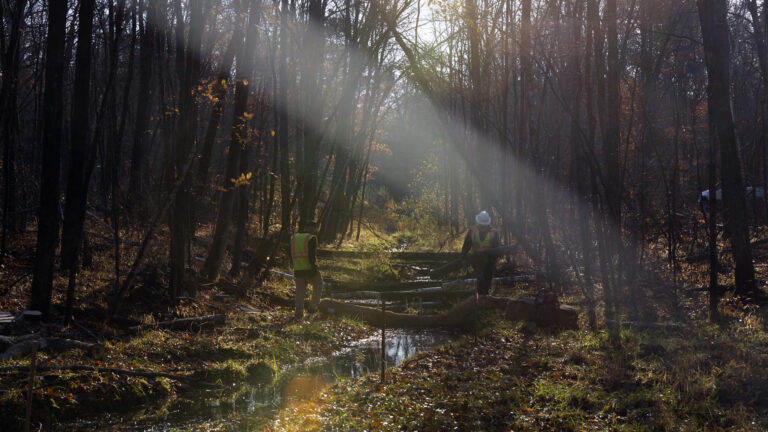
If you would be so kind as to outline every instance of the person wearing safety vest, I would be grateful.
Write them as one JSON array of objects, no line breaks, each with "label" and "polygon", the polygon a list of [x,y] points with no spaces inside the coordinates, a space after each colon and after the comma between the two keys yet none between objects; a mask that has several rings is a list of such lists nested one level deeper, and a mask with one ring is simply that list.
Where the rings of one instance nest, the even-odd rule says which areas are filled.
[{"label": "person wearing safety vest", "polygon": [[491,228],[491,218],[487,211],[482,211],[475,216],[476,225],[467,231],[462,249],[462,257],[468,260],[474,269],[476,276],[476,295],[487,295],[490,289],[491,283],[495,270],[496,256],[486,252],[492,249],[500,246],[500,239],[498,233]]},{"label": "person wearing safety vest", "polygon": [[316,234],[316,225],[314,221],[309,221],[304,224],[304,229],[291,237],[290,248],[293,267],[296,285],[296,306],[295,317],[299,319],[303,318],[304,308],[304,303],[308,284],[312,285],[313,291],[310,304],[308,310],[313,311],[317,310],[323,287],[323,279],[317,267],[316,253],[317,255],[318,242]]}]

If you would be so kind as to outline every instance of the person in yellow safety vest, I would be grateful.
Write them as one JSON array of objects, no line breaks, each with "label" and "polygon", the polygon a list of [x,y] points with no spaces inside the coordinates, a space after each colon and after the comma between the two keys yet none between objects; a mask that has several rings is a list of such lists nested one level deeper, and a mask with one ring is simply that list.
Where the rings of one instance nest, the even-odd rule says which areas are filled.
[{"label": "person in yellow safety vest", "polygon": [[317,310],[323,288],[323,279],[317,267],[317,262],[316,257],[318,246],[318,242],[316,234],[316,225],[314,221],[309,221],[304,223],[304,229],[291,237],[290,248],[293,267],[296,285],[296,307],[295,316],[297,320],[303,318],[304,310],[304,303],[308,284],[312,285],[313,291],[310,304],[308,308],[311,312]]},{"label": "person in yellow safety vest", "polygon": [[475,271],[476,277],[476,295],[488,295],[495,270],[496,256],[485,252],[500,246],[500,239],[498,233],[491,228],[491,218],[487,211],[482,211],[475,216],[476,225],[467,231],[461,253],[463,257],[469,261]]}]

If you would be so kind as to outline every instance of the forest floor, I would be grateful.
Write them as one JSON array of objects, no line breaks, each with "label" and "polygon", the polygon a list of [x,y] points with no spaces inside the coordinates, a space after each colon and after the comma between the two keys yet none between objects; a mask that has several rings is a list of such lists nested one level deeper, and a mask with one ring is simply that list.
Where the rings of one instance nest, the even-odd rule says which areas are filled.
[{"label": "forest floor", "polygon": [[[581,329],[557,332],[525,323],[509,323],[493,312],[477,316],[463,338],[449,345],[419,354],[388,370],[383,384],[378,375],[340,381],[313,394],[305,403],[293,404],[277,412],[272,421],[255,429],[282,431],[307,430],[686,430],[768,430],[768,328],[762,312],[729,297],[723,302],[723,322],[713,325],[706,318],[705,265],[683,265],[676,277],[663,268],[640,277],[656,321],[675,324],[651,328],[624,325],[613,342],[606,331],[590,331],[582,313]],[[328,355],[376,331],[354,320],[309,315],[302,321],[293,320],[291,307],[275,307],[251,289],[241,296],[230,295],[220,286],[205,287],[193,298],[174,303],[168,298],[163,272],[150,263],[138,287],[127,299],[122,317],[129,323],[149,324],[173,318],[226,314],[226,324],[189,331],[143,330],[133,333],[120,326],[107,325],[99,313],[105,306],[103,294],[110,289],[114,271],[109,250],[94,253],[94,262],[79,286],[75,325],[50,324],[38,329],[49,335],[103,343],[105,352],[96,358],[78,350],[58,354],[39,352],[36,365],[46,368],[77,365],[176,375],[180,377],[142,377],[102,371],[45,370],[36,376],[33,401],[33,425],[71,429],[85,419],[146,407],[149,411],[162,412],[171,400],[182,399],[201,386],[225,392],[231,383],[272,381],[291,365]],[[0,311],[20,312],[28,299],[34,235],[30,233],[14,238],[13,255],[5,264],[0,299]],[[26,405],[29,358],[0,362],[0,417],[9,430],[21,429]],[[238,420],[217,420],[186,428],[192,430],[253,430]],[[291,296],[292,282],[275,278],[257,290],[286,298]],[[397,271],[379,256],[358,267],[378,274]],[[524,284],[494,293],[513,297],[534,295],[536,287]],[[562,302],[585,308],[579,288],[566,288]],[[66,278],[57,277],[54,304],[63,304]],[[165,262],[163,241],[157,241],[149,263]],[[203,255],[204,248],[193,245],[193,256]],[[125,238],[138,241],[139,233],[125,233]]]},{"label": "forest floor", "polygon": [[[37,355],[35,384],[32,408],[32,426],[39,425],[45,430],[88,428],[87,424],[107,414],[118,414],[142,410],[162,413],[170,400],[182,399],[202,388],[215,390],[222,395],[234,384],[244,382],[263,384],[279,379],[282,370],[311,359],[328,355],[370,334],[372,330],[351,319],[322,319],[316,314],[307,314],[303,320],[293,319],[293,309],[271,305],[265,297],[250,290],[244,295],[230,295],[232,286],[226,283],[203,287],[194,298],[183,298],[176,304],[169,299],[163,273],[153,264],[165,260],[161,233],[138,285],[126,299],[118,321],[109,325],[104,317],[114,272],[110,251],[94,253],[92,266],[80,273],[74,323],[63,325],[63,308],[67,279],[62,273],[56,277],[54,296],[54,319],[39,326],[8,325],[2,334],[38,332],[49,337],[65,338],[103,344],[104,350],[95,356],[80,350],[57,352],[40,351]],[[2,280],[11,282],[0,287],[0,310],[20,314],[28,300],[34,245],[34,232],[15,237],[10,250],[14,252],[2,267]],[[30,357],[0,361],[0,430],[22,430],[27,402]],[[177,318],[222,315],[227,316],[224,324],[198,327],[186,330],[150,329],[129,330],[129,325],[146,325]],[[292,297],[293,283],[277,278],[259,286],[258,291],[282,298]],[[103,370],[67,370],[72,366],[85,366]],[[203,248],[194,246],[193,255],[205,253]],[[119,371],[138,372],[147,376],[133,376]]]},{"label": "forest floor", "polygon": [[[473,430],[558,431],[607,430],[647,431],[668,430],[689,431],[716,430],[768,431],[768,379],[764,376],[768,362],[767,338],[763,323],[750,316],[723,327],[698,324],[675,329],[642,330],[627,328],[621,329],[619,345],[612,343],[606,332],[572,331],[557,333],[500,321],[489,315],[478,334],[433,352],[421,353],[390,372],[383,385],[375,375],[356,381],[344,381],[324,394],[315,415],[316,422],[279,430],[410,430],[417,431]],[[298,416],[286,416],[283,422],[289,425]]]}]

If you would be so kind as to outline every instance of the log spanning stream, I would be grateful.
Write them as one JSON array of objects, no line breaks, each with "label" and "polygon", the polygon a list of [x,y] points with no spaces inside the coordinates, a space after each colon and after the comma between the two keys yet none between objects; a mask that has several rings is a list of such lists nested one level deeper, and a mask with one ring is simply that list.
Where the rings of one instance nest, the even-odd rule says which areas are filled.
[{"label": "log spanning stream", "polygon": [[[144,409],[121,415],[106,416],[95,421],[64,425],[64,429],[102,430],[169,431],[225,423],[237,430],[260,430],[274,418],[281,409],[295,409],[299,405],[309,402],[323,390],[338,380],[344,378],[355,378],[380,371],[381,365],[381,336],[374,336],[356,342],[327,358],[292,367],[282,372],[278,381],[266,386],[253,385],[245,383],[235,385],[236,389],[226,389],[227,397],[221,397],[225,392],[219,389],[196,391],[160,410],[162,414],[149,413]],[[461,335],[446,330],[432,329],[431,330],[387,331],[385,351],[385,365],[392,368],[414,354],[458,339]]]}]

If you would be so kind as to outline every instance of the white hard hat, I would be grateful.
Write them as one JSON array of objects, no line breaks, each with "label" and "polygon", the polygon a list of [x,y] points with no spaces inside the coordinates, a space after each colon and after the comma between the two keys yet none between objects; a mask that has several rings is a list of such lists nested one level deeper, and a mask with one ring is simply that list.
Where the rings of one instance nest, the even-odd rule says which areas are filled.
[{"label": "white hard hat", "polygon": [[475,222],[480,225],[490,225],[491,221],[491,218],[487,211],[481,211],[481,212],[477,214],[475,218]]}]

